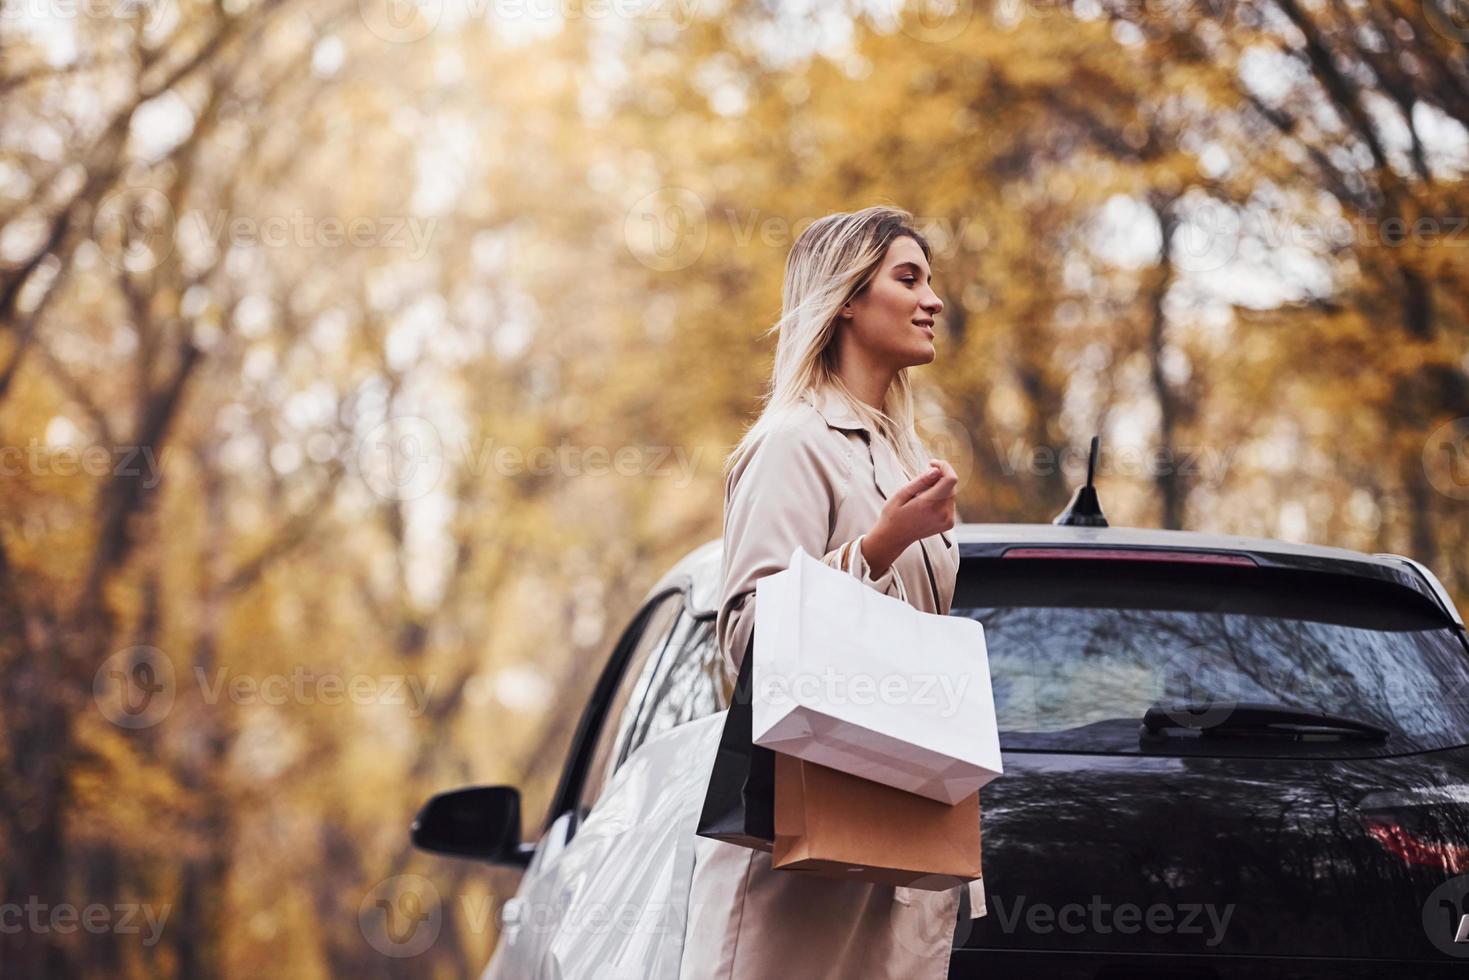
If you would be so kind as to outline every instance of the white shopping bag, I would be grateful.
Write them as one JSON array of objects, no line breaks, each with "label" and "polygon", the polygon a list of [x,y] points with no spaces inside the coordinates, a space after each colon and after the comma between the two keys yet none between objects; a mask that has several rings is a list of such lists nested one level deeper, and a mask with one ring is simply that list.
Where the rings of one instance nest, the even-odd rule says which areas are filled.
[{"label": "white shopping bag", "polygon": [[851,575],[826,566],[798,546],[786,570],[757,580],[752,673],[752,742],[786,754],[950,804],[965,799],[1003,771],[982,625],[972,619],[925,613],[903,601],[880,593]]}]

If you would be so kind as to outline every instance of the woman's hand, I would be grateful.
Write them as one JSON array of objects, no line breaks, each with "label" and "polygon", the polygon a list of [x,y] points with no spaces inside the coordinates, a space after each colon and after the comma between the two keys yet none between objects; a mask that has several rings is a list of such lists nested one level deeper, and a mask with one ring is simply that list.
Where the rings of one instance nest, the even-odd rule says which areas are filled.
[{"label": "woman's hand", "polygon": [[862,539],[862,550],[874,578],[883,574],[897,557],[913,543],[925,537],[953,528],[955,521],[955,492],[958,478],[954,468],[944,460],[930,460],[929,470],[895,492],[883,508],[875,525]]}]

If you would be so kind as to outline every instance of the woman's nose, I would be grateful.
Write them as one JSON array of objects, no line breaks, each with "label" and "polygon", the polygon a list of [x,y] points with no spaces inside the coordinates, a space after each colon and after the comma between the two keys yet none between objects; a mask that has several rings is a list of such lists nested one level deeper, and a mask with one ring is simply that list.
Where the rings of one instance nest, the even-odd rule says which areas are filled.
[{"label": "woman's nose", "polygon": [[941,312],[944,306],[943,301],[935,294],[934,294],[922,304],[922,308],[931,315],[936,315]]}]

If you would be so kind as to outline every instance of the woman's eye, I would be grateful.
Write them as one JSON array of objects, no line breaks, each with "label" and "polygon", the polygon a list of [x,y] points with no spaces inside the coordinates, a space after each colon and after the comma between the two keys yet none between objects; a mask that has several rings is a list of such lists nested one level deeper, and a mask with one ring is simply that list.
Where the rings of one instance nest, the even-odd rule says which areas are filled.
[{"label": "woman's eye", "polygon": [[907,276],[903,277],[901,281],[908,282],[916,282],[916,276]]}]

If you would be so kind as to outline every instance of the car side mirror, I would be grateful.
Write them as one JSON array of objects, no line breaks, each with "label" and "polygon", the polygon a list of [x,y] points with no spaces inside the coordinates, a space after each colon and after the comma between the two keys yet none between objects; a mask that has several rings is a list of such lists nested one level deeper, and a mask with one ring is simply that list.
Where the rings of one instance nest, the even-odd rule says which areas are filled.
[{"label": "car side mirror", "polygon": [[520,795],[517,788],[506,786],[464,788],[434,795],[421,808],[412,825],[411,839],[414,846],[435,853],[482,860],[490,863],[526,867],[535,848],[521,843]]}]

